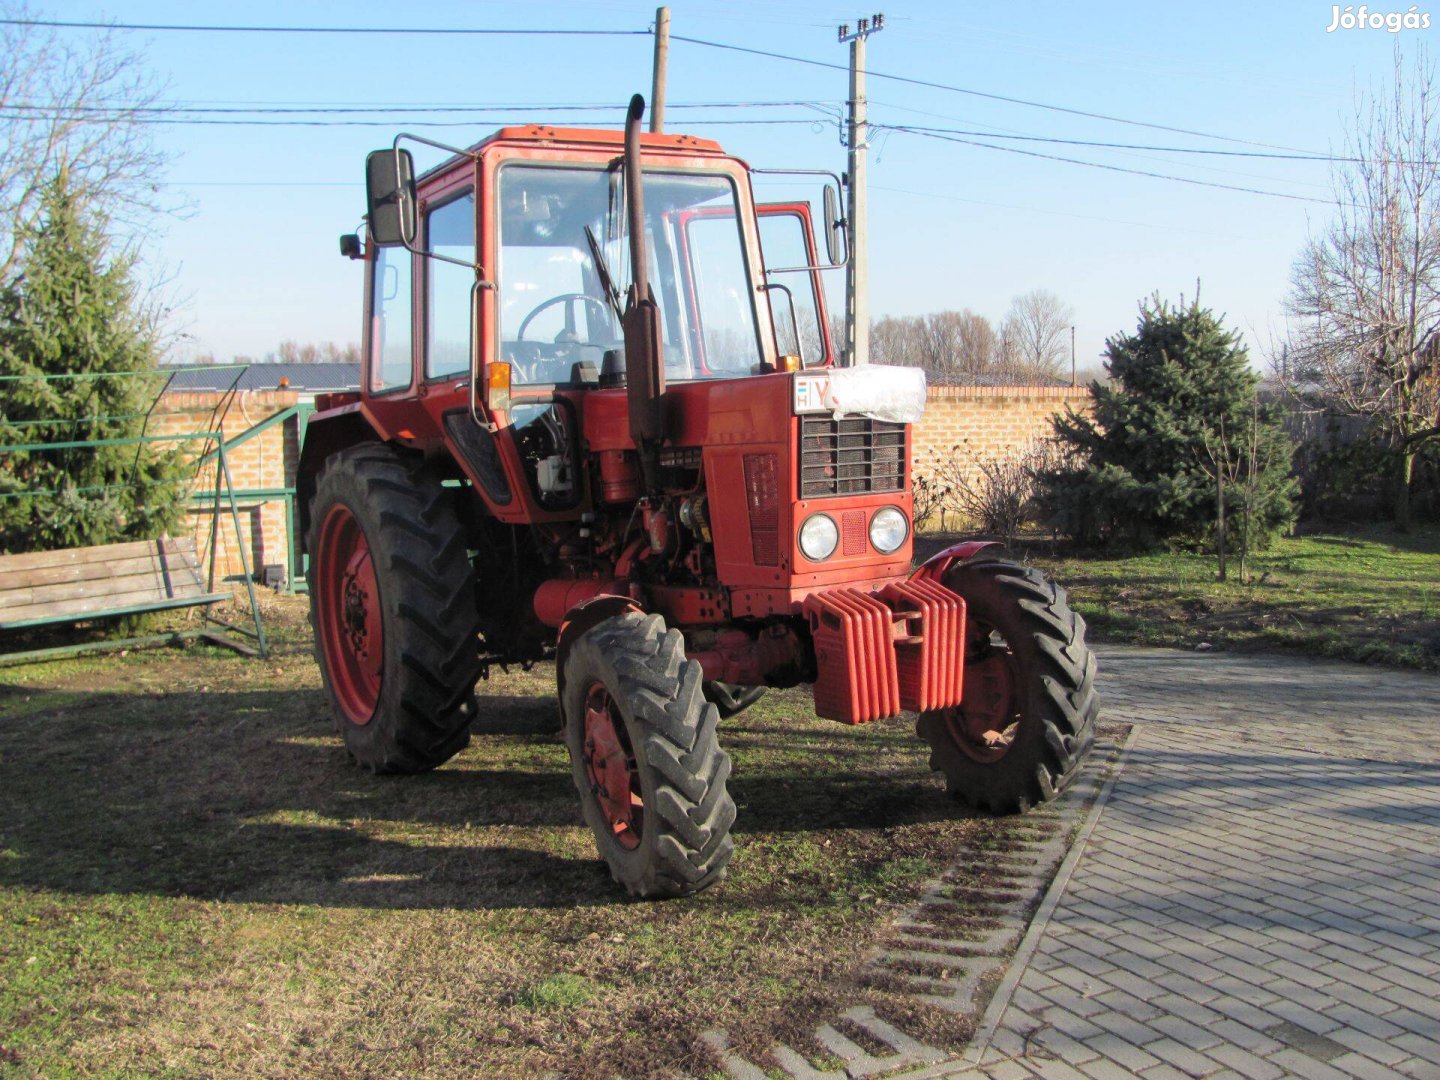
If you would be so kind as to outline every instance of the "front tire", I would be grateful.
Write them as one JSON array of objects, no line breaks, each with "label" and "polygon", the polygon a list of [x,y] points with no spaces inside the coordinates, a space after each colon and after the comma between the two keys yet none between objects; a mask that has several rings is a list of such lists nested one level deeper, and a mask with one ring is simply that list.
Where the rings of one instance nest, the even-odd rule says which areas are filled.
[{"label": "front tire", "polygon": [[565,661],[562,705],[566,741],[584,817],[615,880],[634,896],[650,898],[686,896],[722,880],[733,851],[729,831],[737,813],[726,787],[731,767],[729,756],[718,746],[716,708],[703,698],[701,665],[685,657],[683,637],[656,615],[629,613],[606,619],[576,640]]},{"label": "front tire", "polygon": [[477,613],[465,535],[448,493],[437,478],[384,444],[354,446],[329,457],[318,480],[310,514],[308,585],[316,651],[335,720],[349,752],[361,766],[378,773],[415,773],[439,766],[468,744],[474,709],[474,687],[480,673]]},{"label": "front tire", "polygon": [[1092,745],[1100,705],[1095,690],[1096,664],[1084,638],[1084,620],[1070,609],[1064,590],[1033,569],[1000,560],[957,564],[947,572],[942,582],[966,602],[966,652],[961,706],[921,714],[916,731],[931,746],[931,768],[944,774],[950,793],[965,804],[996,814],[1018,813],[1056,797],[1074,780]]}]

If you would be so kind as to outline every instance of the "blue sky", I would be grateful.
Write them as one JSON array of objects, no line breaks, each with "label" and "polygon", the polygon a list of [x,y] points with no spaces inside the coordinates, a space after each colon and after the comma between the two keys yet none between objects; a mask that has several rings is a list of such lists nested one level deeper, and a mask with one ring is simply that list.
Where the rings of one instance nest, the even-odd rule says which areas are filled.
[{"label": "blue sky", "polygon": [[[618,125],[630,93],[650,91],[650,38],[524,38],[139,33],[125,35],[167,84],[166,100],[204,106],[521,105],[501,115],[466,117],[460,127],[424,127],[411,115],[327,117],[381,121],[380,126],[160,126],[157,139],[176,156],[166,179],[192,200],[189,217],[161,223],[154,246],[179,296],[177,358],[263,354],[283,339],[347,342],[360,335],[360,270],[337,255],[336,236],[355,227],[363,210],[363,155],[405,129],[461,145],[477,141],[503,121],[562,118],[537,104],[612,104],[585,117]],[[1319,200],[1265,196],[1052,161],[897,132],[876,132],[871,168],[871,304],[875,316],[967,307],[998,320],[1016,294],[1046,287],[1075,306],[1080,366],[1096,364],[1107,335],[1133,327],[1137,301],[1155,291],[1172,299],[1202,283],[1202,298],[1261,346],[1278,330],[1290,266],[1308,232],[1328,220],[1326,164],[1016,142],[1009,145],[1115,166]],[[872,77],[869,92],[874,123],[1235,151],[1339,151],[1357,92],[1388,78],[1395,42],[1411,53],[1437,31],[1352,30],[1329,33],[1330,3],[898,3],[884,6],[886,29],[869,40],[870,70],[1241,140],[1226,141],[1095,119]],[[676,42],[672,47],[667,129],[712,136],[753,165],[844,168],[835,123],[848,89],[844,72]],[[574,0],[526,3],[222,3],[113,0],[109,3],[53,3],[37,10],[53,18],[200,24],[647,29],[655,4]],[[870,10],[808,0],[720,3],[672,3],[672,33],[844,65],[834,28]],[[684,109],[682,105],[737,101],[817,103],[740,109]]]}]

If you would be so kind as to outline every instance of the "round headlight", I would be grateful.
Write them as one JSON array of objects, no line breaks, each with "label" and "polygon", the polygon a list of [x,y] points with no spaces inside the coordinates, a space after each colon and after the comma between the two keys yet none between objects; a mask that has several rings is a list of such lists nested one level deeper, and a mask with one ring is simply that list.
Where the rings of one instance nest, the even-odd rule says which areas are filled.
[{"label": "round headlight", "polygon": [[876,512],[870,521],[869,530],[870,541],[876,550],[884,554],[889,554],[898,550],[907,539],[909,527],[908,522],[902,511],[894,507],[885,507]]},{"label": "round headlight", "polygon": [[839,539],[839,530],[834,520],[826,514],[818,513],[809,517],[803,524],[799,532],[799,547],[806,558],[814,562],[823,561],[832,555],[836,549]]}]

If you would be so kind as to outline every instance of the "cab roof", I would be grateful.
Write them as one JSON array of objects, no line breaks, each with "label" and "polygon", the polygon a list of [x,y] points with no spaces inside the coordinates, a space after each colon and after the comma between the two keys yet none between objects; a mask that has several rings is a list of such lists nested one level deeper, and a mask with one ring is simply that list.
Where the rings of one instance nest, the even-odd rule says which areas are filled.
[{"label": "cab roof", "polygon": [[[623,153],[624,130],[566,127],[538,124],[504,127],[467,149],[464,154],[473,155],[492,145],[500,143],[594,148],[607,147]],[[699,153],[708,156],[726,156],[719,142],[691,135],[641,132],[639,137],[642,151]],[[458,154],[423,172],[416,180],[421,182],[450,170],[463,156]]]}]

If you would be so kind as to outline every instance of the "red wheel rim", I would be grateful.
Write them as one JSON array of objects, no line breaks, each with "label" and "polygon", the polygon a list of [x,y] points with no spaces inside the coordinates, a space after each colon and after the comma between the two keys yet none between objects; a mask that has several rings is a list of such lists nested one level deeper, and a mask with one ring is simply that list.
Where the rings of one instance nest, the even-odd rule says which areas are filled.
[{"label": "red wheel rim", "polygon": [[347,506],[338,503],[329,510],[321,525],[316,553],[311,553],[318,565],[316,606],[322,647],[331,688],[347,720],[357,725],[366,725],[372,718],[378,704],[383,668],[383,629],[379,592],[370,547],[357,519]]},{"label": "red wheel rim", "polygon": [[584,708],[583,761],[591,792],[616,842],[627,851],[639,847],[643,830],[644,810],[637,764],[623,720],[615,703],[605,686],[597,681],[587,690]]},{"label": "red wheel rim", "polygon": [[954,743],[968,756],[980,763],[992,763],[1003,758],[1013,744],[1020,719],[1020,706],[1016,691],[1019,682],[1014,654],[1002,635],[980,620],[972,619],[967,629],[965,664],[961,706],[948,711],[946,718]]}]

